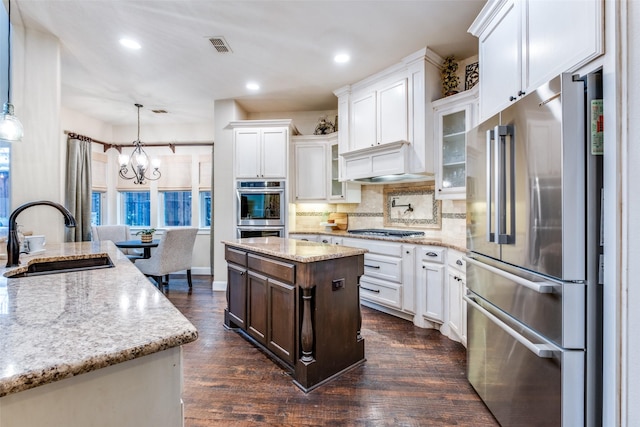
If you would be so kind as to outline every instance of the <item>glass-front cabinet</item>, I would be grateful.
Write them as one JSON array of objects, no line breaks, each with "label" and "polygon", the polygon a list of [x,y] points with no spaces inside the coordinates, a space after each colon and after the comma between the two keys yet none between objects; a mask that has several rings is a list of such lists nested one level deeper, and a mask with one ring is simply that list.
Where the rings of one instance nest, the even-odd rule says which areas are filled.
[{"label": "glass-front cabinet", "polygon": [[466,195],[466,132],[477,124],[478,104],[478,91],[477,87],[433,102],[435,122],[435,132],[437,165],[436,178],[436,199],[465,199]]}]

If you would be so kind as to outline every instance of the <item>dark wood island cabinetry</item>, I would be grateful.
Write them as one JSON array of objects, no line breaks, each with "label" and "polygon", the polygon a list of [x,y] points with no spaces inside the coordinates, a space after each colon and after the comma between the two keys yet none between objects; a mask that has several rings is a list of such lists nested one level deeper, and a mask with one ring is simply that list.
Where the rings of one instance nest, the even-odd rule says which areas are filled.
[{"label": "dark wood island cabinetry", "polygon": [[364,340],[360,334],[361,318],[359,295],[359,278],[364,272],[364,249],[273,237],[223,241],[228,265],[227,304],[224,321],[225,326],[240,331],[244,336],[274,357],[292,373],[296,385],[307,392],[345,371],[364,362]]}]

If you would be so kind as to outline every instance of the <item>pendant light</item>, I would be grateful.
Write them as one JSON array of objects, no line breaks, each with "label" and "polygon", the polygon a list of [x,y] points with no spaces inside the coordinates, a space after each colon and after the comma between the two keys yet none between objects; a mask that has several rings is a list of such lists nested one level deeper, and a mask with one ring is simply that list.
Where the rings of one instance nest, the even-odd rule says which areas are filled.
[{"label": "pendant light", "polygon": [[4,103],[2,113],[0,116],[0,140],[11,142],[18,142],[22,140],[23,134],[23,127],[21,123],[14,114],[14,107],[11,101],[10,95],[11,93],[11,0],[9,0],[8,3],[7,39],[8,56],[7,67],[7,102]]},{"label": "pendant light", "polygon": [[[140,139],[140,109],[143,105],[135,103],[138,110],[138,122],[137,139],[133,142],[134,148],[130,156],[123,154],[119,155],[119,162],[120,166],[119,175],[122,179],[130,180],[134,180],[134,184],[145,184],[147,180],[156,180],[160,178],[161,174],[159,170],[161,160],[157,159],[149,160],[149,157],[143,148]],[[148,173],[150,163],[153,170],[150,176]]]}]

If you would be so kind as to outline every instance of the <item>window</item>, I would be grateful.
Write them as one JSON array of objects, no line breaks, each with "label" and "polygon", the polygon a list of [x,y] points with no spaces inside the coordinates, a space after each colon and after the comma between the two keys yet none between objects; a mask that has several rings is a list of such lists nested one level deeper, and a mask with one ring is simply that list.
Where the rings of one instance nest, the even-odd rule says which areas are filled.
[{"label": "window", "polygon": [[161,203],[161,210],[164,226],[191,226],[192,199],[191,196],[191,191],[160,191]]},{"label": "window", "polygon": [[102,200],[105,193],[96,191],[93,191],[91,198],[91,225],[102,225]]},{"label": "window", "polygon": [[124,191],[119,194],[121,194],[122,218],[125,225],[134,226],[141,226],[150,227],[150,191]]},{"label": "window", "polygon": [[212,209],[211,200],[211,191],[200,191],[200,220],[202,228],[211,228],[211,207]]}]

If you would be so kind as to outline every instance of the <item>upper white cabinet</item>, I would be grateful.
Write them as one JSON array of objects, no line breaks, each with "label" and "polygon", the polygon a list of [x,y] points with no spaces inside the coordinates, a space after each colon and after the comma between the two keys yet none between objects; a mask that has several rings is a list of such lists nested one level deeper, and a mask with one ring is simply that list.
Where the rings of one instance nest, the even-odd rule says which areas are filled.
[{"label": "upper white cabinet", "polygon": [[407,78],[403,77],[399,79],[394,79],[390,82],[383,82],[377,89],[368,88],[360,93],[354,94],[351,106],[351,133],[352,137],[351,146],[353,150],[399,141],[406,141],[408,137],[408,107]]},{"label": "upper white cabinet", "polygon": [[288,162],[288,151],[291,120],[247,120],[245,121],[236,121],[229,123],[234,132],[234,164],[235,178],[283,178],[287,178]]},{"label": "upper white cabinet", "polygon": [[383,175],[408,173],[435,174],[433,158],[433,113],[430,102],[440,96],[440,85],[439,68],[443,58],[425,48],[405,58],[399,63],[361,81],[333,91],[338,98],[339,134],[339,154],[345,159],[342,163],[341,179],[345,180],[377,177]]},{"label": "upper white cabinet", "polygon": [[360,184],[349,182],[340,182],[339,177],[339,163],[341,159],[338,154],[338,135],[334,133],[329,135],[309,135],[292,137],[292,141],[294,157],[293,166],[294,202],[299,203],[303,202],[330,203],[334,202],[349,203],[360,203]]},{"label": "upper white cabinet", "polygon": [[480,94],[480,119],[484,120],[500,111],[510,104],[562,72],[571,72],[604,53],[603,34],[603,2],[599,0],[559,0],[555,1],[523,0],[489,0],[468,31],[479,38]]},{"label": "upper white cabinet", "polygon": [[436,158],[437,162],[436,179],[436,189],[435,198],[440,199],[466,199],[466,132],[478,123],[478,88],[477,84],[474,88],[433,102],[435,121],[434,136],[436,143]]}]

